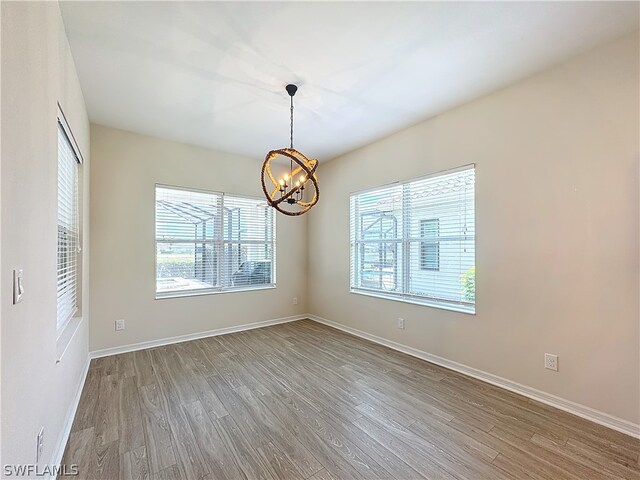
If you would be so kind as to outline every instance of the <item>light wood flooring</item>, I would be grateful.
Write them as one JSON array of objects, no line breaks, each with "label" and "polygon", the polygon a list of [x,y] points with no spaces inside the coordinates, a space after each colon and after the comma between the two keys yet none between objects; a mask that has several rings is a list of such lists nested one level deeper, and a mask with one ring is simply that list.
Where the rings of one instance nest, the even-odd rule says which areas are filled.
[{"label": "light wood flooring", "polygon": [[587,479],[640,479],[640,441],[523,397],[311,321],[306,320],[271,327],[198,340],[92,360],[63,463],[79,465],[79,478],[112,479],[146,478],[161,479],[387,479]]}]

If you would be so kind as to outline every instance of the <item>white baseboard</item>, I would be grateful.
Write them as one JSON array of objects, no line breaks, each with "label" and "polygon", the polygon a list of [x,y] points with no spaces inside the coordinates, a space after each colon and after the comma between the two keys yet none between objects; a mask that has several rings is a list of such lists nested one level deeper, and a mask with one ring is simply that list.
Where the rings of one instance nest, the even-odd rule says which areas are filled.
[{"label": "white baseboard", "polygon": [[191,334],[177,336],[148,341],[117,347],[108,348],[94,351],[89,354],[91,359],[135,351],[150,348],[177,343],[203,338],[227,334],[285,323],[304,319],[308,318],[308,314],[292,316],[240,325],[239,326],[227,327]]},{"label": "white baseboard", "polygon": [[[79,403],[89,369],[90,362],[90,358],[87,357],[81,378],[81,379],[66,416],[62,432],[59,437],[56,447],[53,453],[52,462],[48,464],[58,466],[61,464],[66,446],[68,441]],[[55,476],[50,477],[55,479]]]},{"label": "white baseboard", "polygon": [[326,319],[309,313],[308,318],[315,321],[401,352],[441,366],[524,396],[567,412],[636,438],[640,438],[640,425],[562,398],[512,381],[441,357],[365,332]]}]

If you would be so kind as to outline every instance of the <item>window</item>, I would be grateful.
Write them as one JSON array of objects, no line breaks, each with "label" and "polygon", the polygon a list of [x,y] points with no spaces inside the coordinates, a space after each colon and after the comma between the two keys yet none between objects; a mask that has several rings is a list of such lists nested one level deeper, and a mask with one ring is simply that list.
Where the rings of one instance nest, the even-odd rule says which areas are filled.
[{"label": "window", "polygon": [[420,227],[421,237],[423,240],[420,245],[420,269],[422,270],[439,271],[439,243],[438,239],[439,235],[439,219],[420,220]]},{"label": "window", "polygon": [[57,330],[59,336],[69,321],[78,311],[78,300],[77,295],[80,278],[80,256],[79,197],[79,173],[82,157],[61,111],[59,111],[58,118],[58,198],[57,221]]},{"label": "window", "polygon": [[275,263],[274,259],[275,219],[273,211],[264,200],[212,192],[196,191],[173,187],[156,185],[156,296],[161,297],[218,292],[236,289],[255,289],[275,286]]},{"label": "window", "polygon": [[350,200],[351,257],[350,274],[350,287],[352,292],[474,313],[475,309],[475,212],[474,190],[475,174],[474,166],[470,165],[405,183],[401,183],[352,194]]}]

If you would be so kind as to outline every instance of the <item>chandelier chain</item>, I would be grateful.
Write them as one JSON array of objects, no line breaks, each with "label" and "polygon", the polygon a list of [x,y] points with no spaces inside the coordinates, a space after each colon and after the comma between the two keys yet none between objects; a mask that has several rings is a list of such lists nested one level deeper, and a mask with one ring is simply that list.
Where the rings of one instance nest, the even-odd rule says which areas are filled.
[{"label": "chandelier chain", "polygon": [[293,96],[290,97],[291,102],[290,113],[290,148],[293,149],[293,141],[294,121],[294,111],[293,100]]}]

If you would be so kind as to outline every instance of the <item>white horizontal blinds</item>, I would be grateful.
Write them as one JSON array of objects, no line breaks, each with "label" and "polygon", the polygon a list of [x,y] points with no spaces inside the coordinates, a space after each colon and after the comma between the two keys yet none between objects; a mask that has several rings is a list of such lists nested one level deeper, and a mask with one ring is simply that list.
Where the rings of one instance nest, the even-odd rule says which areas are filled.
[{"label": "white horizontal blinds", "polygon": [[224,217],[223,224],[225,253],[222,274],[222,278],[226,287],[245,287],[270,285],[274,283],[274,243],[275,239],[274,210],[267,205],[265,201],[229,195],[224,195]]},{"label": "white horizontal blinds", "polygon": [[434,219],[420,220],[420,235],[421,237],[419,258],[421,271],[440,271],[440,246],[438,237],[440,232],[439,225],[440,221],[438,217]]},{"label": "white horizontal blinds", "polygon": [[404,284],[402,239],[403,235],[403,195],[402,186],[396,185],[363,193],[353,196],[351,200],[352,261],[351,272],[352,287],[362,289],[402,293]]},{"label": "white horizontal blinds", "polygon": [[407,294],[443,302],[470,306],[474,304],[475,292],[466,292],[465,287],[465,278],[475,273],[475,222],[474,199],[474,168],[442,174],[406,184],[408,200],[407,212],[409,253]]},{"label": "white horizontal blinds", "polygon": [[77,297],[79,245],[79,208],[78,179],[79,163],[69,139],[62,126],[58,123],[58,195],[57,236],[57,329],[59,333],[75,313],[78,305]]},{"label": "white horizontal blinds", "polygon": [[470,166],[414,181],[352,195],[350,207],[351,229],[351,290],[370,291],[430,304],[454,305],[464,310],[473,311],[475,300],[475,224],[474,201],[474,167]]},{"label": "white horizontal blinds", "polygon": [[210,289],[219,287],[218,270],[220,257],[221,225],[221,212],[222,194],[197,192],[165,187],[156,187],[156,289],[158,293],[173,291],[182,291]]},{"label": "white horizontal blinds", "polygon": [[274,283],[274,252],[275,228],[273,211],[264,201],[212,192],[201,192],[169,187],[156,186],[156,293],[160,295],[183,292],[230,289],[240,287],[262,286]]}]

